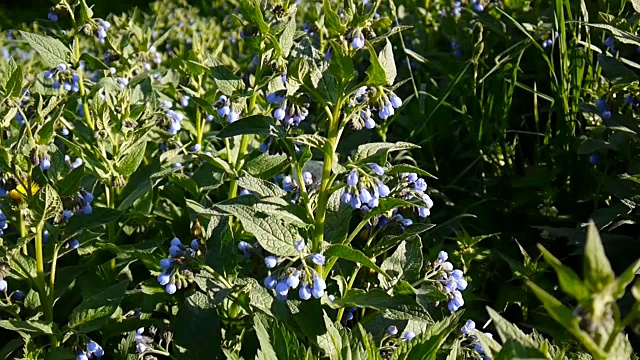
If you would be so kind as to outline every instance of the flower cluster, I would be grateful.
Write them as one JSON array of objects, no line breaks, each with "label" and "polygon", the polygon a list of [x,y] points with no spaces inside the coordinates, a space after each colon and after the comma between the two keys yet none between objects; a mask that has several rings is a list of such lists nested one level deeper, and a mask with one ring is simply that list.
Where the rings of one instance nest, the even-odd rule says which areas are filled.
[{"label": "flower cluster", "polygon": [[70,169],[75,169],[79,167],[83,164],[83,160],[80,158],[79,157],[74,160],[72,163],[71,158],[69,155],[65,155],[64,158],[65,162],[72,168]]},{"label": "flower cluster", "polygon": [[378,164],[372,163],[369,167],[370,172],[366,172],[361,169],[354,169],[349,172],[347,176],[347,188],[340,198],[343,203],[350,204],[352,208],[367,211],[378,206],[380,199],[388,196],[391,192],[390,188],[382,182],[381,178],[385,173],[385,169]]},{"label": "flower cluster", "polygon": [[433,200],[426,194],[427,184],[423,178],[419,178],[416,173],[404,173],[400,175],[400,186],[399,197],[405,200],[411,200],[416,197],[420,199],[422,203],[418,210],[418,215],[423,218],[430,216],[430,211],[433,206]]},{"label": "flower cluster", "polygon": [[77,356],[75,360],[87,360],[94,357],[100,358],[104,355],[104,351],[102,347],[96,342],[92,340],[91,340],[87,343],[87,347],[86,350],[80,351]]},{"label": "flower cluster", "polygon": [[[401,341],[409,341],[416,337],[416,333],[410,330],[408,330],[403,333],[401,337],[400,336]],[[386,333],[387,337],[392,337],[396,336],[399,332],[398,328],[394,325],[392,325],[387,328]]]},{"label": "flower cluster", "polygon": [[94,195],[90,192],[83,190],[79,192],[67,202],[65,204],[66,209],[62,213],[62,221],[65,221],[71,218],[75,213],[80,212],[83,214],[88,215],[92,214],[93,210],[91,204],[94,200]]},{"label": "flower cluster", "polygon": [[66,91],[77,92],[79,91],[80,81],[80,77],[77,72],[70,69],[67,64],[61,62],[56,68],[44,71],[44,76],[45,80],[52,81],[51,87],[57,90],[61,88]]},{"label": "flower cluster", "polygon": [[603,98],[599,98],[596,102],[595,104],[597,108],[600,112],[601,117],[605,120],[609,120],[611,117],[611,111],[610,111],[606,102]]},{"label": "flower cluster", "polygon": [[148,350],[153,342],[153,339],[143,335],[145,329],[143,328],[139,328],[136,332],[134,339],[136,343],[136,349],[137,353],[141,354]]},{"label": "flower cluster", "polygon": [[[305,103],[301,104],[296,103],[295,99],[288,100],[282,90],[277,92],[269,93],[266,97],[267,102],[272,105],[279,105],[272,113],[273,117],[287,127],[297,127],[301,122],[305,120],[309,113],[308,108],[309,105]],[[284,83],[287,80],[283,80]]]},{"label": "flower cluster", "polygon": [[440,251],[437,259],[434,263],[434,269],[439,275],[439,279],[441,283],[441,292],[446,295],[449,300],[448,303],[448,309],[452,312],[454,312],[464,305],[464,300],[461,292],[467,288],[467,282],[464,278],[464,273],[458,269],[454,269],[452,264],[447,261],[449,255],[444,251]]},{"label": "flower cluster", "polygon": [[555,39],[557,39],[558,35],[558,33],[557,31],[553,31],[552,34],[552,36],[548,39],[542,42],[542,46],[543,48],[547,48],[552,46]]},{"label": "flower cluster", "polygon": [[[8,228],[7,218],[6,214],[3,213],[1,209],[0,211],[0,236],[3,235],[4,235],[4,230]],[[2,189],[4,194],[6,195],[6,189],[5,191],[3,187]]]},{"label": "flower cluster", "polygon": [[[463,326],[460,331],[464,337],[464,340],[469,340],[469,347],[472,347],[474,354],[479,357],[484,359],[488,359],[488,355],[487,355],[483,346],[478,340],[478,336],[474,334],[477,332],[476,326],[474,321],[469,319]],[[482,333],[487,337],[491,338],[493,337],[491,333]]]},{"label": "flower cluster", "polygon": [[351,120],[352,126],[356,129],[366,128],[369,129],[375,128],[376,124],[372,117],[372,113],[376,111],[379,118],[385,120],[395,114],[395,110],[402,106],[403,102],[401,98],[391,91],[383,90],[380,91],[373,87],[362,86],[355,91],[350,98],[350,102],[351,106],[362,108],[356,117]]},{"label": "flower cluster", "polygon": [[[168,131],[170,135],[175,135],[181,130],[182,126],[182,122],[184,117],[182,113],[177,112],[173,110],[170,109],[166,111],[166,115],[169,119],[169,126]],[[163,103],[163,105],[167,105],[165,104]]]},{"label": "flower cluster", "polygon": [[[308,300],[312,297],[319,299],[325,294],[326,284],[324,280],[312,269],[311,264],[324,265],[326,260],[324,255],[317,253],[307,253],[305,241],[301,239],[296,241],[295,246],[296,250],[300,253],[300,257],[290,259],[269,255],[264,258],[265,266],[269,269],[270,273],[264,280],[264,286],[270,290],[275,290],[276,297],[281,300],[286,300],[288,296],[290,289],[298,289],[298,295],[301,300]],[[255,250],[253,246],[242,240],[238,245],[238,249],[244,252],[246,256]],[[283,263],[288,260],[288,265],[282,268],[276,269],[278,265]],[[301,260],[301,266],[296,267],[292,266],[297,260]]]},{"label": "flower cluster", "polygon": [[218,100],[213,106],[217,111],[219,118],[226,118],[228,123],[233,123],[239,119],[239,112],[234,107],[231,101],[225,95],[221,95]]},{"label": "flower cluster", "polygon": [[157,280],[160,285],[165,287],[166,292],[171,295],[175,293],[179,287],[186,287],[188,283],[192,278],[192,274],[189,270],[181,269],[176,271],[176,265],[185,263],[186,260],[192,259],[200,252],[200,245],[197,239],[192,240],[190,246],[183,245],[180,239],[175,238],[171,240],[169,251],[170,257],[162,259],[160,262],[160,266],[163,272],[158,275]]}]

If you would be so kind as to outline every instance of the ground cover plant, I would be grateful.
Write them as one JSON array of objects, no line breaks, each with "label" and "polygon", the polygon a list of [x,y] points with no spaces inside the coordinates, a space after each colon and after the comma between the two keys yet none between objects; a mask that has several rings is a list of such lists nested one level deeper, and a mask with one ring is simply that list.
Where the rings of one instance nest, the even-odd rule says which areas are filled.
[{"label": "ground cover plant", "polygon": [[98,18],[88,1],[59,1],[41,19],[3,33],[0,83],[2,126],[0,153],[0,358],[33,359],[459,359],[637,359],[640,306],[640,255],[636,221],[638,133],[638,3],[630,2],[425,1],[230,1],[190,5],[181,0],[152,2],[147,13],[136,9]]}]

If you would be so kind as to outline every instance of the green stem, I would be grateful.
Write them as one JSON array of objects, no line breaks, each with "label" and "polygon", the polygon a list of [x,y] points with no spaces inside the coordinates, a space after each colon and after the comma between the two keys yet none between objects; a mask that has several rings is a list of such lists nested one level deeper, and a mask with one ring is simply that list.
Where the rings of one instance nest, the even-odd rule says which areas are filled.
[{"label": "green stem", "polygon": [[[105,192],[108,209],[115,209],[115,190],[113,185],[114,184],[110,183],[105,186]],[[112,244],[115,243],[115,222],[110,222],[108,226],[108,243]],[[116,268],[116,261],[115,256],[110,262],[110,268],[115,271]]]},{"label": "green stem", "polygon": [[[19,211],[19,218],[20,234],[21,238],[22,238],[26,237],[28,233],[24,216],[24,212],[21,208]],[[25,243],[22,250],[24,255],[28,257],[28,242],[25,242]]]},{"label": "green stem", "polygon": [[[48,306],[52,314],[55,300],[55,282],[57,266],[57,262],[59,253],[61,246],[56,244],[54,247],[52,262],[50,273],[49,291],[48,302]],[[51,339],[52,346],[55,348],[59,346],[58,340],[56,336],[52,334]]]},{"label": "green stem", "polygon": [[[53,302],[50,300],[52,295],[48,294],[46,284],[44,268],[43,243],[43,237],[42,235],[45,222],[41,220],[36,227],[35,240],[36,264],[36,271],[37,277],[36,281],[40,298],[42,299],[44,316],[45,321],[53,322]],[[51,341],[53,347],[57,347],[58,342],[55,335],[50,335]],[[51,293],[52,289],[50,289]]]},{"label": "green stem", "polygon": [[[352,288],[358,273],[361,268],[361,264],[357,264],[357,265],[352,274],[347,285],[345,292],[351,289]],[[344,308],[340,308],[337,315],[336,321],[339,322],[341,321],[344,312]]]},{"label": "green stem", "polygon": [[[326,214],[328,201],[330,193],[331,181],[331,172],[333,163],[335,159],[335,153],[339,138],[340,117],[342,105],[342,98],[336,103],[335,110],[327,112],[333,114],[329,119],[329,125],[327,141],[327,153],[325,154],[323,166],[320,190],[318,196],[318,202],[315,221],[314,232],[312,247],[312,252],[320,252],[324,236]],[[322,265],[316,265],[316,270],[319,276],[324,278]]]},{"label": "green stem", "polygon": [[[84,75],[82,70],[78,69],[77,73],[79,78],[79,92],[82,100],[85,118],[87,123],[89,127],[93,132],[94,129],[94,123],[92,119],[89,106],[87,100],[84,85]],[[75,41],[75,51],[76,59],[80,59],[80,46],[77,38]]]}]

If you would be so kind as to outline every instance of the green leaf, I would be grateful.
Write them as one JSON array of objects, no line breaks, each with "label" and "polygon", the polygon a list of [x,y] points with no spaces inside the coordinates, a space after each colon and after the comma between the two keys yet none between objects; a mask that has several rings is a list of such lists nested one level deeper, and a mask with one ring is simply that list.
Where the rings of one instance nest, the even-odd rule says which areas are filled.
[{"label": "green leaf", "polygon": [[296,30],[295,11],[291,16],[291,17],[279,38],[280,47],[281,49],[283,58],[287,58],[293,45],[294,37]]},{"label": "green leaf", "polygon": [[93,16],[93,12],[92,10],[87,4],[85,0],[81,0],[80,3],[80,18],[83,23],[87,23],[90,22]]},{"label": "green leaf", "polygon": [[585,331],[580,328],[580,318],[573,315],[573,311],[571,309],[564,305],[557,299],[531,281],[527,281],[527,284],[553,319],[560,324],[572,334],[586,347],[588,351],[602,358],[607,358],[600,348]]},{"label": "green leaf", "polygon": [[640,0],[632,0],[632,5],[634,9],[636,12],[640,12]]},{"label": "green leaf", "polygon": [[83,165],[74,169],[61,179],[56,184],[58,192],[61,196],[69,196],[75,193],[79,190],[82,178],[84,177],[84,171],[85,167]]},{"label": "green leaf", "polygon": [[352,248],[346,245],[337,244],[329,246],[324,252],[325,257],[336,257],[358,263],[363,265],[377,272],[382,275],[388,279],[392,279],[383,269],[379,267],[369,258],[365,254],[358,250]]},{"label": "green leaf", "polygon": [[307,145],[311,147],[316,148],[326,154],[326,147],[327,139],[321,135],[315,134],[302,134],[294,137],[290,137],[291,140],[297,143]]},{"label": "green leaf", "polygon": [[237,179],[237,185],[243,188],[257,193],[262,196],[271,197],[282,197],[286,195],[285,191],[276,185],[270,182],[248,175],[243,176]]},{"label": "green leaf", "polygon": [[593,291],[599,291],[603,289],[614,281],[615,275],[608,260],[597,229],[593,221],[589,221],[586,244],[585,243],[584,266],[584,275],[586,284]]},{"label": "green leaf", "polygon": [[68,48],[59,40],[49,37],[22,31],[19,31],[20,33],[29,44],[32,47],[39,53],[46,65],[53,68],[60,64],[69,64],[71,54]]},{"label": "green leaf", "polygon": [[99,293],[87,299],[84,299],[82,303],[75,308],[69,318],[69,327],[70,327],[81,333],[87,333],[101,329],[116,312],[124,296],[129,282],[125,280],[105,289]]},{"label": "green leaf", "polygon": [[546,261],[552,266],[558,275],[558,279],[561,287],[564,292],[572,296],[581,303],[590,297],[590,293],[584,285],[582,281],[576,273],[570,268],[564,265],[554,256],[541,245],[537,245]]},{"label": "green leaf", "polygon": [[83,53],[80,55],[80,59],[85,61],[87,63],[93,68],[103,70],[109,70],[109,66],[108,66],[103,62],[89,53]]},{"label": "green leaf", "polygon": [[251,134],[262,135],[268,135],[273,133],[273,120],[269,117],[261,115],[255,115],[246,117],[229,124],[219,132],[218,131],[217,137],[222,138],[226,138],[241,135]]},{"label": "green leaf", "polygon": [[227,96],[231,96],[234,92],[238,91],[242,91],[245,89],[245,85],[241,78],[239,77],[227,68],[221,65],[217,65],[210,68],[212,75],[217,86],[220,91]]},{"label": "green leaf", "polygon": [[267,151],[254,158],[247,161],[243,168],[248,173],[253,176],[264,178],[269,178],[278,174],[281,173],[284,168],[289,165],[287,154],[282,154],[270,155]]},{"label": "green leaf", "polygon": [[630,83],[637,80],[638,78],[634,71],[627,68],[620,60],[599,53],[598,58],[598,62],[602,68],[603,73],[605,77],[611,81],[613,85],[617,84]]},{"label": "green leaf", "polygon": [[290,225],[286,224],[281,220],[261,213],[251,207],[242,205],[216,205],[216,208],[231,215],[236,216],[240,221],[245,230],[253,234],[264,249],[273,254],[283,256],[297,256],[298,252],[294,246],[296,240],[300,238],[298,232]]},{"label": "green leaf", "polygon": [[266,316],[257,312],[254,316],[254,328],[260,344],[259,354],[258,358],[285,360],[287,359],[294,360],[304,359],[306,350],[300,343],[296,335],[285,327],[283,323],[274,319],[270,319]]},{"label": "green leaf", "polygon": [[334,40],[330,40],[332,51],[332,55],[329,67],[333,75],[337,78],[344,83],[348,83],[354,78],[355,74],[355,70],[354,66],[353,61],[350,56],[344,53],[343,48],[338,42]]},{"label": "green leaf", "polygon": [[393,85],[397,72],[393,55],[393,51],[391,43],[387,39],[386,44],[382,51],[377,55],[374,48],[371,43],[367,42],[367,46],[370,54],[370,60],[371,64],[366,71],[368,84],[373,86],[388,85]]},{"label": "green leaf", "polygon": [[636,275],[640,269],[640,258],[631,265],[621,274],[619,278],[617,278],[613,289],[613,294],[614,298],[619,299],[624,296],[626,287],[635,279]]},{"label": "green leaf", "polygon": [[419,223],[411,226],[404,230],[401,234],[397,235],[388,235],[383,237],[380,241],[375,243],[371,249],[366,251],[368,253],[372,256],[377,256],[389,250],[397,245],[404,240],[409,238],[415,235],[419,235],[423,232],[435,227],[435,224],[425,224]]},{"label": "green leaf", "polygon": [[339,191],[336,191],[330,196],[328,200],[325,218],[325,226],[324,237],[326,241],[332,244],[339,244],[344,242],[347,238],[350,226],[350,222],[353,210],[349,204],[345,204],[341,201],[341,197],[344,191],[343,189]]},{"label": "green leaf", "polygon": [[179,359],[207,360],[215,357],[221,351],[222,339],[221,328],[219,316],[212,298],[200,292],[196,292],[187,297],[184,303],[172,321],[171,327],[174,332],[174,339],[176,344],[185,349],[185,352],[178,354]]},{"label": "green leaf", "polygon": [[23,346],[25,341],[21,338],[17,339],[13,339],[6,342],[0,351],[0,359],[9,359],[9,355],[19,348]]},{"label": "green leaf", "polygon": [[[22,68],[18,63],[14,69],[6,83],[5,90],[5,97],[20,97],[22,94],[22,89],[23,73]],[[12,58],[11,61],[15,61]]]},{"label": "green leaf", "polygon": [[527,346],[534,347],[536,346],[535,342],[515,325],[511,323],[503,317],[490,307],[486,307],[486,308],[501,339],[504,344],[509,340],[515,340],[519,343]]},{"label": "green leaf", "polygon": [[434,360],[438,358],[438,352],[453,329],[457,327],[461,312],[458,312],[447,317],[431,326],[424,332],[420,334],[411,340],[402,342],[394,352],[391,358],[393,360]]},{"label": "green leaf", "polygon": [[521,343],[514,339],[508,339],[504,344],[498,355],[493,359],[498,360],[510,360],[514,359],[521,360],[545,360],[549,358],[538,349],[534,346]]},{"label": "green leaf", "polygon": [[265,35],[269,33],[269,28],[268,24],[264,21],[264,17],[260,8],[260,3],[255,0],[240,0],[240,9],[241,13],[245,16],[247,21],[251,24],[257,26],[261,34]]},{"label": "green leaf", "polygon": [[76,214],[69,219],[65,231],[67,234],[72,235],[82,230],[83,230],[112,223],[117,221],[123,213],[122,211],[108,208],[94,207],[92,214],[87,215],[83,214]]},{"label": "green leaf", "polygon": [[143,159],[146,148],[147,142],[143,141],[137,143],[133,146],[129,148],[120,156],[120,160],[116,163],[115,169],[121,174],[126,176],[130,175],[136,171]]},{"label": "green leaf", "polygon": [[342,337],[339,332],[336,326],[341,326],[338,324],[334,324],[331,320],[323,309],[324,328],[325,327],[326,331],[325,333],[317,337],[316,342],[317,340],[318,345],[329,358],[331,360],[337,360],[341,359],[340,351],[343,346],[342,341]]},{"label": "green leaf", "polygon": [[405,173],[415,173],[421,176],[429,177],[432,178],[436,179],[438,178],[428,172],[421,169],[415,166],[403,164],[399,164],[394,166],[390,169],[386,171],[386,174],[390,175],[394,174]]},{"label": "green leaf", "polygon": [[55,217],[60,215],[63,210],[63,206],[60,197],[54,188],[48,184],[39,191],[38,196],[38,200],[33,207],[34,213],[38,215],[38,220],[42,219],[44,221]]},{"label": "green leaf", "polygon": [[421,322],[429,322],[431,319],[426,309],[416,302],[413,297],[405,295],[397,295],[393,296],[378,287],[367,291],[359,289],[351,289],[347,290],[342,298],[336,299],[330,305],[335,308],[346,307],[358,307],[367,308],[385,311],[385,317],[394,320],[417,320]]},{"label": "green leaf", "polygon": [[335,11],[332,6],[331,2],[328,0],[323,0],[324,14],[324,24],[329,33],[330,37],[334,37],[344,35],[346,30],[346,26],[342,24],[341,20],[339,16]]},{"label": "green leaf", "polygon": [[[420,271],[423,265],[422,244],[419,236],[414,235],[406,240],[401,242],[393,254],[385,259],[381,266],[381,268],[385,271],[394,279],[404,279],[410,283],[417,281],[420,276]],[[381,283],[384,284],[384,279],[381,279]]]},{"label": "green leaf", "polygon": [[35,320],[17,321],[19,320],[0,320],[0,327],[9,330],[24,333],[39,335],[43,334],[48,335],[56,334],[55,325],[51,322]]},{"label": "green leaf", "polygon": [[353,157],[353,161],[359,163],[371,162],[382,163],[386,161],[387,154],[393,151],[407,150],[421,148],[418,146],[410,143],[404,142],[391,143],[387,142],[379,142],[375,143],[369,143],[358,146]]}]

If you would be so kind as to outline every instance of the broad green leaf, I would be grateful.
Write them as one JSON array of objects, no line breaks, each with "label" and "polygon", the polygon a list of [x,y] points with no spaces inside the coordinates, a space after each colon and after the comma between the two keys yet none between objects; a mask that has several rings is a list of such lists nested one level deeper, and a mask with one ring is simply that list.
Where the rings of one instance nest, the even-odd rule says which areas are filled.
[{"label": "broad green leaf", "polygon": [[88,333],[102,328],[118,309],[127,289],[128,281],[125,280],[105,289],[99,293],[87,299],[84,299],[73,311],[69,318],[69,327],[70,327],[81,333]]},{"label": "broad green leaf", "polygon": [[428,172],[421,169],[417,167],[410,165],[402,164],[398,164],[400,165],[395,165],[390,169],[386,171],[386,174],[391,175],[391,174],[408,173],[415,173],[419,175],[432,178],[437,179],[436,177]]},{"label": "broad green leaf", "polygon": [[514,359],[525,360],[545,360],[549,358],[533,345],[522,343],[513,338],[508,340],[504,341],[502,348],[495,358],[495,360],[510,360]]},{"label": "broad green leaf", "polygon": [[269,28],[268,24],[264,21],[264,17],[260,8],[260,3],[256,0],[240,0],[240,9],[241,13],[245,16],[247,21],[252,24],[258,27],[261,34],[265,35],[269,33]]},{"label": "broad green leaf", "polygon": [[[420,237],[414,235],[406,240],[401,242],[393,254],[385,259],[381,266],[381,268],[385,271],[394,279],[404,279],[410,283],[415,282],[420,277],[420,273],[423,263],[422,246]],[[391,284],[381,277],[380,279],[385,288]]]},{"label": "broad green leaf", "polygon": [[215,82],[219,90],[225,95],[230,96],[237,91],[242,91],[245,89],[245,85],[241,78],[239,77],[227,68],[221,65],[217,65],[210,68]]},{"label": "broad green leaf", "polygon": [[598,62],[602,68],[603,74],[606,78],[610,80],[614,85],[616,84],[629,83],[637,80],[638,78],[634,71],[629,69],[620,61],[614,58],[602,54],[598,54]]},{"label": "broad green leaf", "polygon": [[81,0],[80,3],[80,18],[83,23],[85,23],[90,22],[93,16],[93,12],[92,10],[87,4],[85,0]]},{"label": "broad green leaf", "polygon": [[379,241],[375,243],[371,249],[364,251],[372,256],[377,256],[389,250],[394,247],[400,243],[404,240],[409,238],[415,235],[419,235],[423,232],[435,227],[435,224],[425,224],[419,223],[411,226],[404,230],[401,234],[397,235],[389,235],[385,236]]},{"label": "broad green leaf", "polygon": [[[10,75],[5,87],[5,97],[20,97],[22,94],[22,89],[23,73],[22,68],[19,64],[16,65],[14,70]],[[10,60],[13,61],[13,59]]]},{"label": "broad green leaf", "polygon": [[302,134],[294,137],[290,137],[290,139],[297,143],[303,144],[317,149],[323,152],[326,152],[326,147],[327,139],[321,135],[315,134]]},{"label": "broad green leaf", "polygon": [[354,77],[356,73],[355,72],[353,61],[350,56],[349,56],[343,52],[343,47],[335,40],[330,40],[332,52],[332,55],[329,67],[334,76],[339,79],[343,83],[349,83]]},{"label": "broad green leaf", "polygon": [[269,178],[278,174],[282,173],[285,167],[289,165],[287,154],[282,154],[270,155],[267,151],[254,158],[247,161],[243,167],[244,170],[252,176],[264,178]]},{"label": "broad green leaf", "polygon": [[288,22],[280,36],[279,40],[280,46],[282,53],[283,58],[287,58],[293,45],[294,37],[296,29],[295,12],[291,14],[291,18]]},{"label": "broad green leaf", "polygon": [[317,337],[316,342],[317,340],[318,345],[329,358],[331,360],[337,360],[341,359],[341,350],[343,346],[342,341],[342,337],[339,332],[337,326],[342,326],[339,324],[334,324],[331,319],[327,315],[323,309],[324,326],[327,332]]},{"label": "broad green leaf", "polygon": [[391,357],[392,360],[434,360],[438,358],[438,352],[453,329],[457,328],[460,312],[449,316],[431,326],[424,332],[420,334],[410,341],[402,341]]},{"label": "broad green leaf", "polygon": [[69,219],[66,227],[65,232],[70,235],[74,234],[82,230],[104,225],[117,221],[123,213],[122,211],[108,208],[94,207],[92,213],[88,215],[82,214],[76,214]]},{"label": "broad green leaf", "polygon": [[91,65],[92,68],[100,69],[101,70],[109,70],[109,66],[108,66],[103,62],[89,53],[83,53],[80,55],[80,59]]},{"label": "broad green leaf", "polygon": [[341,198],[344,190],[334,191],[329,198],[328,200],[325,219],[325,226],[324,237],[326,241],[332,244],[342,244],[347,238],[350,226],[350,222],[353,210],[349,204],[342,203]]},{"label": "broad green leaf", "polygon": [[242,224],[245,230],[253,234],[264,249],[273,254],[283,256],[296,256],[298,253],[294,246],[296,241],[300,238],[299,234],[292,226],[284,223],[283,221],[261,213],[251,207],[242,205],[217,205],[216,208],[231,215],[236,216]]},{"label": "broad green leaf", "polygon": [[260,344],[260,358],[267,359],[297,360],[305,357],[306,350],[299,342],[296,334],[286,328],[282,322],[270,318],[257,312],[254,316],[254,328]]},{"label": "broad green leaf", "polygon": [[597,229],[593,221],[589,221],[584,257],[584,275],[587,286],[593,291],[598,291],[603,289],[614,281],[615,276],[613,270],[607,257]]},{"label": "broad green leaf", "polygon": [[75,193],[79,190],[82,178],[84,177],[84,171],[85,167],[82,165],[74,169],[56,183],[57,189],[60,196],[69,196]]},{"label": "broad green leaf", "polygon": [[130,175],[136,171],[143,159],[145,153],[146,145],[146,141],[141,141],[126,150],[121,156],[115,167],[117,171],[121,174],[126,176]]},{"label": "broad green leaf", "polygon": [[34,212],[38,217],[38,222],[41,218],[44,222],[45,221],[60,215],[63,210],[63,206],[60,197],[56,191],[53,187],[47,184],[39,191],[38,196],[38,200],[34,206]]},{"label": "broad green leaf", "polygon": [[391,143],[387,142],[378,142],[376,143],[369,143],[358,146],[352,158],[357,163],[373,162],[378,163],[382,163],[386,161],[386,157],[389,152],[395,151],[415,149],[419,148],[419,146],[410,143],[404,142]]},{"label": "broad green leaf", "polygon": [[346,30],[346,26],[342,24],[341,20],[339,16],[335,11],[332,6],[331,2],[328,0],[323,0],[324,14],[324,23],[331,37],[339,36],[344,34]]},{"label": "broad green leaf", "polygon": [[56,334],[57,332],[55,323],[37,320],[28,320],[24,321],[12,320],[0,320],[0,327],[8,330],[25,333],[39,335],[43,334],[48,335]]},{"label": "broad green leaf", "polygon": [[571,309],[564,305],[557,299],[531,281],[527,281],[527,284],[542,304],[552,318],[560,324],[572,334],[586,347],[588,351],[602,358],[606,358],[599,346],[592,340],[588,333],[580,328],[580,318],[573,315],[573,311]]},{"label": "broad green leaf", "polygon": [[570,268],[564,265],[554,256],[541,245],[537,245],[546,261],[552,266],[558,275],[558,278],[560,285],[564,292],[572,296],[580,302],[589,298],[590,294],[588,290],[584,285],[582,281],[576,273]]},{"label": "broad green leaf", "polygon": [[398,320],[417,320],[423,322],[430,322],[431,318],[426,310],[420,305],[412,297],[404,295],[391,296],[383,290],[378,288],[374,288],[368,291],[357,289],[348,289],[342,298],[335,299],[331,306],[336,308],[343,307],[358,307],[367,308],[385,311],[385,317],[389,319]]},{"label": "broad green leaf", "polygon": [[68,64],[70,61],[70,56],[71,54],[68,48],[60,41],[51,37],[44,36],[28,32],[20,31],[20,33],[29,44],[29,45],[35,49],[42,58],[46,65],[53,68],[60,64]]},{"label": "broad green leaf", "polygon": [[177,354],[178,359],[200,360],[211,359],[220,352],[222,343],[221,324],[215,304],[210,297],[200,292],[196,292],[187,297],[184,303],[172,321],[171,326],[174,333],[174,339],[175,343],[187,351]]},{"label": "broad green leaf", "polygon": [[336,257],[358,263],[363,265],[377,272],[386,278],[391,280],[391,277],[381,268],[376,265],[374,261],[367,257],[365,254],[358,250],[354,249],[347,245],[336,244],[334,245],[330,245],[324,252],[325,257]]},{"label": "broad green leaf", "polygon": [[535,347],[536,345],[532,339],[523,332],[515,325],[511,323],[503,317],[490,307],[486,307],[486,308],[501,339],[504,344],[509,340],[516,340],[517,342],[526,346]]},{"label": "broad green leaf", "polygon": [[220,138],[226,138],[241,135],[251,134],[262,135],[274,134],[274,123],[272,118],[262,115],[253,115],[238,120],[225,126],[216,136]]},{"label": "broad green leaf", "polygon": [[281,197],[286,195],[286,192],[276,185],[270,182],[249,175],[245,175],[237,179],[237,184],[241,187],[250,191],[255,192],[262,196],[273,197]]},{"label": "broad green leaf", "polygon": [[12,339],[6,342],[0,351],[0,359],[9,359],[9,355],[19,348],[23,347],[24,343],[24,341],[21,337],[17,339]]}]

